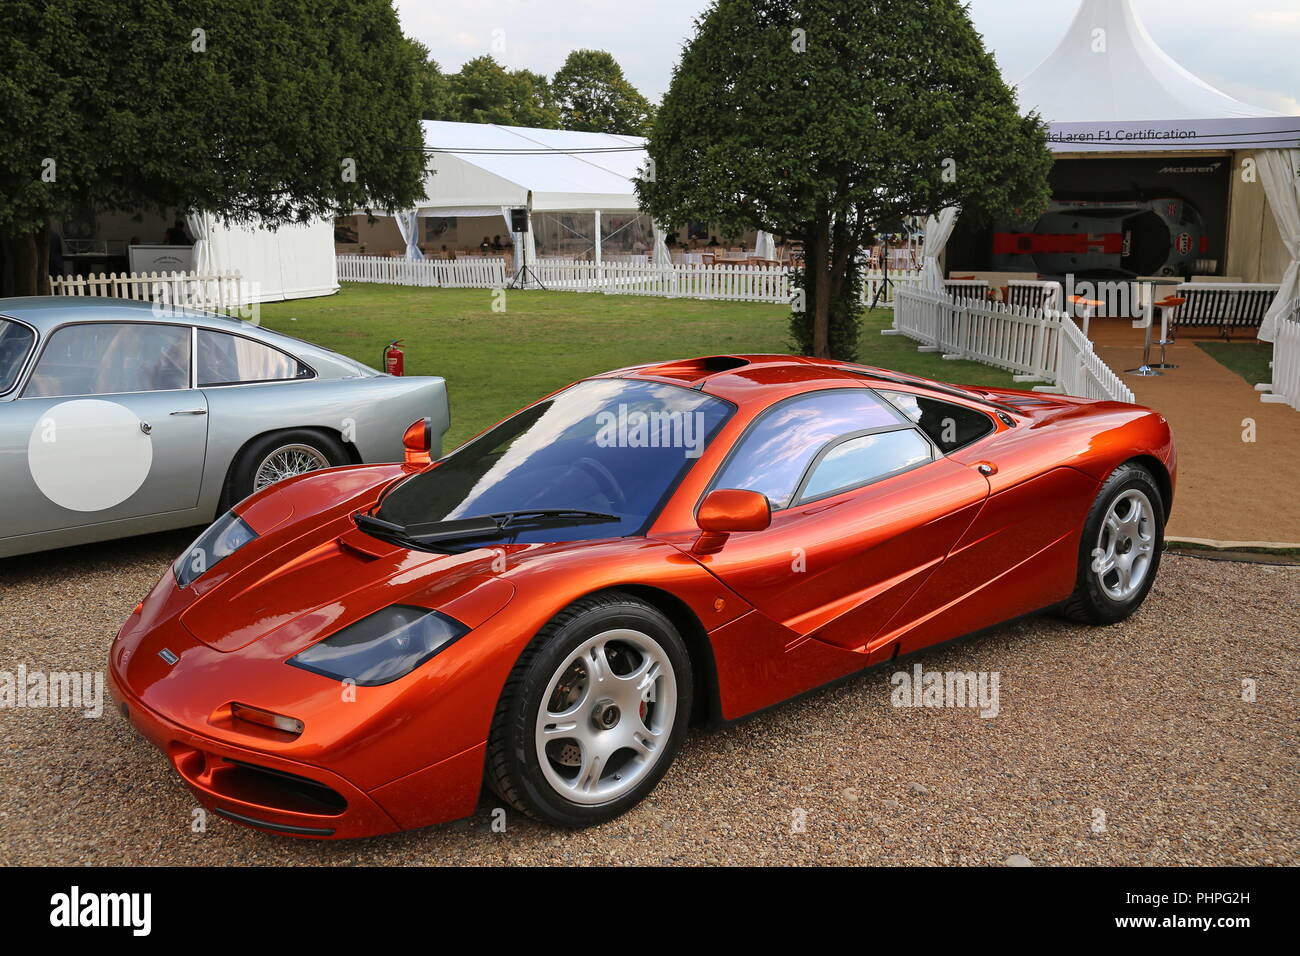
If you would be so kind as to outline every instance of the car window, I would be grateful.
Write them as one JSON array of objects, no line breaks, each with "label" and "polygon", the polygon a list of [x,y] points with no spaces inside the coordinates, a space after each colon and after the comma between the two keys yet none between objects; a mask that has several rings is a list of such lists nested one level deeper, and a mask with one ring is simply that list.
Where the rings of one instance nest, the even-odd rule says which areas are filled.
[{"label": "car window", "polygon": [[578,509],[613,514],[619,521],[572,522],[567,526],[519,530],[513,541],[559,541],[641,534],[684,474],[695,463],[735,408],[728,402],[679,385],[618,379],[584,380],[520,412],[448,455],[436,467],[408,478],[384,495],[377,517],[406,526],[519,510],[542,509]]},{"label": "car window", "polygon": [[845,388],[808,393],[779,403],[764,413],[743,437],[713,483],[713,487],[752,490],[766,494],[773,511],[789,506],[802,479],[814,457],[833,440],[870,429],[905,425],[902,417],[867,388]]},{"label": "car window", "polygon": [[808,501],[861,486],[884,477],[909,469],[932,459],[934,454],[932,445],[913,428],[852,437],[831,446],[816,463],[799,495],[800,502]]},{"label": "car window", "polygon": [[199,329],[198,334],[198,383],[200,387],[292,380],[312,377],[312,370],[286,353],[256,341],[228,333]]},{"label": "car window", "polygon": [[63,327],[56,330],[43,350],[24,393],[24,397],[53,397],[184,389],[189,387],[190,371],[191,331],[190,327],[147,323],[90,323]]},{"label": "car window", "polygon": [[14,387],[29,352],[35,339],[35,334],[29,327],[7,319],[0,318],[0,395]]},{"label": "car window", "polygon": [[879,394],[896,406],[925,432],[945,454],[959,449],[991,433],[996,428],[990,417],[978,411],[952,403],[909,393],[879,390]]}]

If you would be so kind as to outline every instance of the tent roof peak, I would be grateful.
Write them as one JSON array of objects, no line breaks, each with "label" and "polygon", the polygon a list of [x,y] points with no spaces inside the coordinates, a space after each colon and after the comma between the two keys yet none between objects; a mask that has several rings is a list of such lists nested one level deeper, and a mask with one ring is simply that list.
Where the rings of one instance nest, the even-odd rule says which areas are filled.
[{"label": "tent roof peak", "polygon": [[1131,0],[1083,0],[1077,14],[1053,54],[1017,85],[1020,107],[1026,112],[1037,110],[1047,122],[1124,122],[1153,120],[1234,119],[1284,115],[1238,101],[1188,71],[1161,49],[1146,29]]}]

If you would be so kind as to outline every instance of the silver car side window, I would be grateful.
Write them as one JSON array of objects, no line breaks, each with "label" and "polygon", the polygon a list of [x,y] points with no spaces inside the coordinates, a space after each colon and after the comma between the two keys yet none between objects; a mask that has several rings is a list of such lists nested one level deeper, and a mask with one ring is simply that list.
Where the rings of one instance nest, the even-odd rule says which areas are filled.
[{"label": "silver car side window", "polygon": [[217,331],[198,329],[198,387],[294,380],[312,377],[312,371],[287,353],[244,337]]},{"label": "silver car side window", "polygon": [[189,327],[146,323],[87,323],[61,327],[52,334],[40,357],[23,393],[23,397],[58,397],[187,389],[190,383],[191,331]]}]

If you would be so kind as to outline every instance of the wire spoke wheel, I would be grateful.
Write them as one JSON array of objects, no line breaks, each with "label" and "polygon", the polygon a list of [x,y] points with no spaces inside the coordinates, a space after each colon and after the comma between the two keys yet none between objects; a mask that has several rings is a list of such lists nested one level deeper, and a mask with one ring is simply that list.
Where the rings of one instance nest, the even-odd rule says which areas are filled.
[{"label": "wire spoke wheel", "polygon": [[310,445],[302,444],[293,444],[277,448],[268,454],[257,467],[254,478],[253,491],[259,491],[268,486],[287,478],[330,467],[330,463],[325,454]]},{"label": "wire spoke wheel", "polygon": [[1155,511],[1150,500],[1143,491],[1132,488],[1118,495],[1108,508],[1100,529],[1091,569],[1102,589],[1114,601],[1126,601],[1141,590],[1151,566],[1156,544]]},{"label": "wire spoke wheel", "polygon": [[677,683],[668,654],[656,640],[644,632],[626,627],[602,632],[579,645],[555,671],[543,695],[535,723],[536,750],[543,778],[563,798],[577,804],[596,805],[616,800],[637,786],[661,759],[671,734],[677,709]]}]

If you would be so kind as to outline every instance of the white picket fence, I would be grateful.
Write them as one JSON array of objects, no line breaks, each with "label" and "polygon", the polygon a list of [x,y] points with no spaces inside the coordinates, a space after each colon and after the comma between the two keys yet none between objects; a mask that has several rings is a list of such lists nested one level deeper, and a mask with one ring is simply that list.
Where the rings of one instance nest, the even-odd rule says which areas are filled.
[{"label": "white picket fence", "polygon": [[203,274],[193,272],[115,273],[84,276],[50,277],[52,295],[110,297],[152,302],[222,313],[232,313],[245,311],[251,302],[250,291],[238,272]]},{"label": "white picket fence", "polygon": [[1279,324],[1275,337],[1273,353],[1271,383],[1255,387],[1262,392],[1261,400],[1266,403],[1287,404],[1300,412],[1300,300],[1296,300],[1290,312]]},{"label": "white picket fence", "polygon": [[501,257],[467,257],[454,260],[411,260],[393,257],[350,255],[337,255],[338,280],[396,285],[455,288],[499,288],[506,283],[505,259]]},{"label": "white picket fence", "polygon": [[1012,371],[1018,381],[1045,381],[1052,384],[1035,388],[1039,391],[1057,391],[1074,396],[1130,402],[1135,401],[1132,391],[1095,352],[1090,341],[1066,314],[1052,309],[1037,309],[959,299],[933,290],[903,287],[896,294],[893,332],[917,340],[923,350],[940,352],[948,359],[968,359]]},{"label": "white picket fence", "polygon": [[[796,292],[789,268],[778,266],[679,263],[665,266],[631,256],[606,260],[599,265],[589,260],[543,256],[530,264],[531,272],[548,290],[790,304]],[[430,287],[501,288],[509,279],[503,258],[411,261],[392,257],[338,255],[339,280]],[[895,289],[919,286],[920,271],[892,271],[886,276],[878,271],[863,275],[862,300],[869,305],[887,278],[889,283],[876,304],[892,306]]]}]

